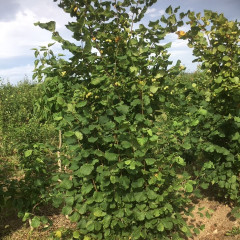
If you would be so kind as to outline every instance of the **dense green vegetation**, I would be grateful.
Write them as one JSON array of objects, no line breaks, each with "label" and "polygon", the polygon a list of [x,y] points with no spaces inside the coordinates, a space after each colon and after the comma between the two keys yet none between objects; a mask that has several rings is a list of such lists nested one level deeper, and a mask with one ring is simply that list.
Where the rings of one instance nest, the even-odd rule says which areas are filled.
[{"label": "dense green vegetation", "polygon": [[[141,1],[137,4],[133,1],[116,2],[104,1],[71,2],[64,0],[58,5],[77,20],[66,25],[68,29],[73,32],[73,38],[83,43],[79,46],[64,39],[55,30],[55,22],[35,24],[52,32],[54,40],[60,42],[63,48],[68,50],[73,54],[69,61],[54,55],[51,49],[52,44],[35,50],[36,61],[34,77],[39,78],[39,84],[22,83],[17,86],[2,85],[0,89],[1,159],[6,162],[9,156],[15,156],[20,177],[6,175],[8,167],[1,166],[0,185],[1,206],[11,205],[19,210],[19,216],[25,220],[29,219],[32,227],[37,227],[47,222],[47,218],[36,215],[36,209],[43,204],[51,204],[77,224],[78,228],[72,235],[76,239],[181,239],[185,236],[190,237],[193,232],[198,233],[199,229],[188,226],[184,219],[184,214],[191,215],[191,197],[201,197],[199,190],[213,188],[220,197],[238,206],[240,202],[239,193],[240,101],[239,64],[239,22],[228,21],[222,14],[205,11],[204,16],[191,12],[178,14],[178,9],[168,8],[160,21],[150,22],[148,27],[141,24],[133,29],[133,25],[141,20],[145,12],[155,1]],[[174,67],[170,64],[168,50],[170,44],[160,44],[167,34],[175,32],[183,26],[185,17],[190,29],[187,33],[179,31],[179,38],[187,39],[199,64],[199,70],[194,73],[185,73],[179,61]],[[126,10],[131,6],[132,19]],[[237,217],[238,211],[237,207],[234,213]]]},{"label": "dense green vegetation", "polygon": [[[25,159],[25,151],[30,147],[37,149],[41,148],[45,159],[47,154],[50,154],[50,150],[45,148],[45,153],[41,144],[53,143],[54,141],[55,131],[54,126],[46,121],[42,122],[40,116],[34,114],[34,110],[37,106],[35,104],[36,100],[42,97],[41,86],[29,82],[26,80],[15,86],[11,85],[10,83],[6,84],[1,83],[0,88],[0,137],[1,141],[0,148],[0,167],[1,171],[0,178],[0,188],[1,196],[0,203],[0,208],[6,207],[5,205],[16,207],[19,211],[24,211],[38,202],[41,197],[40,195],[41,189],[36,189],[36,186],[42,186],[39,180],[40,178],[44,178],[44,186],[46,183],[47,177],[45,176],[49,174],[49,167],[46,161],[44,163],[41,158],[41,154],[38,155],[37,159],[34,159],[34,162],[29,159]],[[31,196],[33,201],[28,201]]]}]

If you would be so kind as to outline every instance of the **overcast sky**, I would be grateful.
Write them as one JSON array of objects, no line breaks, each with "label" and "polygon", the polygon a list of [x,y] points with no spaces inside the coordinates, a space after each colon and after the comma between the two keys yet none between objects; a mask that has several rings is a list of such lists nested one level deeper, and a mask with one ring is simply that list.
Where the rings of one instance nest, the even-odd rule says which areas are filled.
[{"label": "overcast sky", "polygon": [[[34,23],[38,21],[45,22],[53,20],[57,22],[57,30],[62,35],[69,38],[69,33],[64,26],[71,18],[59,8],[53,0],[0,0],[0,78],[12,83],[16,83],[24,79],[25,75],[31,80],[34,60],[34,52],[29,49],[45,45],[52,41],[51,38],[51,34],[47,31],[35,26]],[[159,0],[156,4],[151,7],[147,13],[146,19],[155,20],[161,16],[169,5],[176,7],[180,5],[182,11],[192,10],[196,12],[201,12],[205,9],[216,11],[225,15],[230,20],[240,20],[240,0]],[[196,64],[192,64],[193,57],[190,49],[186,45],[186,41],[178,40],[175,34],[169,37],[173,43],[171,50],[170,48],[171,58],[174,62],[179,58],[189,71],[194,71],[196,68]],[[61,51],[58,45],[54,47],[55,52]]]}]

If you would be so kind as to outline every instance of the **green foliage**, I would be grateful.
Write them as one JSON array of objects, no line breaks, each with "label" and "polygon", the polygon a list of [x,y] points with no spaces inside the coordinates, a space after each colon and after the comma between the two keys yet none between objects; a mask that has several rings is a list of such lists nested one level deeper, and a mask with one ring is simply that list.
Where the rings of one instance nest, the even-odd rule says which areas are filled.
[{"label": "green foliage", "polygon": [[46,187],[49,187],[50,172],[55,168],[52,153],[55,149],[51,143],[55,134],[54,126],[48,123],[40,122],[38,116],[34,114],[35,103],[36,99],[41,97],[41,86],[29,82],[25,80],[17,85],[5,84],[0,85],[0,137],[1,141],[0,152],[0,194],[1,210],[3,207],[14,208],[18,211],[23,212],[32,210],[35,204],[37,206],[46,200]]},{"label": "green foliage", "polygon": [[[10,198],[21,211],[19,215],[25,220],[31,219],[32,227],[38,227],[44,219],[34,215],[34,208],[42,202],[51,200],[54,207],[61,208],[63,214],[68,216],[72,222],[77,222],[78,228],[75,232],[60,230],[53,235],[53,239],[64,237],[83,239],[182,239],[202,230],[187,225],[183,218],[184,214],[189,215],[191,210],[186,210],[192,195],[199,196],[199,192],[196,188],[206,189],[212,186],[217,188],[219,195],[239,203],[239,150],[240,146],[239,69],[239,22],[228,21],[223,15],[206,10],[203,16],[191,12],[178,14],[178,8],[167,7],[165,15],[155,22],[149,22],[148,26],[139,23],[145,13],[156,1],[137,1],[127,0],[115,2],[109,1],[73,1],[63,0],[58,5],[74,18],[66,27],[73,33],[74,42],[63,39],[55,29],[55,22],[34,24],[52,32],[52,39],[60,43],[63,50],[68,50],[73,56],[67,61],[60,53],[57,57],[51,49],[52,43],[35,50],[35,63],[34,78],[38,78],[40,83],[36,86],[24,86],[18,99],[6,100],[18,89],[8,85],[0,89],[4,93],[1,97],[1,129],[6,143],[13,143],[18,147],[19,159],[25,176],[18,181],[7,181],[5,185],[0,185],[0,191],[4,197],[0,201]],[[197,61],[201,63],[198,70],[192,74],[184,73],[179,60],[174,67],[170,65],[168,49],[172,44],[164,42],[166,34],[176,32],[181,39],[187,39]],[[175,32],[184,24],[182,20],[186,15],[189,19],[190,30],[186,33],[182,31]],[[58,143],[53,138],[55,129],[59,131]],[[19,113],[15,109],[23,109]],[[233,214],[238,215],[238,209]],[[207,211],[206,216],[211,217]]]},{"label": "green foliage", "polygon": [[199,119],[199,133],[201,137],[201,141],[198,148],[204,153],[206,159],[209,159],[214,164],[210,167],[203,166],[203,171],[205,175],[205,181],[217,186],[221,189],[220,194],[235,201],[239,198],[239,152],[240,146],[239,135],[240,129],[239,118],[240,114],[239,105],[240,98],[239,63],[240,56],[239,39],[240,34],[239,27],[239,22],[229,21],[221,14],[209,11],[205,11],[203,16],[189,12],[188,16],[190,20],[189,24],[191,28],[186,35],[189,40],[189,46],[193,48],[193,52],[196,57],[196,61],[202,62],[201,66],[205,73],[208,80],[205,96],[208,95],[200,104],[200,108],[198,113],[202,120]]},{"label": "green foliage", "polygon": [[41,95],[41,91],[40,87],[35,84],[29,82],[26,80],[21,82],[16,86],[11,85],[10,83],[0,85],[0,137],[1,141],[0,150],[1,156],[5,155],[10,156],[18,151],[22,143],[29,144],[29,145],[37,142],[38,141],[43,141],[43,139],[50,138],[53,130],[49,124],[49,126],[39,122],[38,117],[33,115],[34,107],[34,103]]},{"label": "green foliage", "polygon": [[[57,207],[63,204],[62,213],[69,216],[71,220],[78,223],[80,238],[87,236],[91,239],[160,239],[167,238],[171,235],[179,239],[184,235],[191,236],[190,231],[180,213],[189,201],[188,196],[193,192],[196,182],[190,179],[190,175],[184,172],[181,177],[177,174],[185,163],[176,150],[170,150],[174,132],[164,133],[164,138],[161,129],[165,122],[158,120],[161,115],[159,111],[164,103],[165,93],[163,89],[163,84],[168,77],[173,77],[180,72],[180,62],[175,66],[169,68],[170,63],[167,49],[170,45],[162,45],[158,43],[169,33],[176,31],[178,26],[182,26],[182,21],[178,21],[176,15],[170,7],[166,10],[166,15],[162,20],[166,27],[159,21],[149,23],[148,27],[140,24],[138,28],[133,28],[133,23],[138,22],[147,8],[152,5],[154,1],[138,5],[131,1],[117,2],[115,6],[109,1],[101,2],[91,0],[91,4],[63,1],[59,4],[65,11],[76,17],[76,21],[68,24],[67,28],[72,31],[75,39],[83,43],[79,46],[63,39],[57,32],[53,32],[53,39],[61,43],[63,48],[69,50],[74,56],[68,61],[57,57],[48,49],[40,56],[40,50],[35,50],[35,55],[39,57],[34,76],[40,80],[44,78],[44,96],[39,103],[46,116],[52,116],[58,129],[63,132],[63,146],[61,150],[61,162],[64,166],[64,171],[56,172],[53,177],[53,204]],[[132,19],[126,10],[131,5]],[[48,28],[44,24],[39,27]]]},{"label": "green foliage", "polygon": [[232,227],[232,229],[228,231],[227,231],[225,235],[228,236],[235,236],[240,234],[240,228],[238,227]]}]

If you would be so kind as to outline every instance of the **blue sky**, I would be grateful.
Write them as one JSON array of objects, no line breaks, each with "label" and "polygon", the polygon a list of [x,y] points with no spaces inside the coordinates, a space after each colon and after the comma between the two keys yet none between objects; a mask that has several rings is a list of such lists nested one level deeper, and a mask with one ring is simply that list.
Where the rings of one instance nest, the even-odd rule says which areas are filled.
[{"label": "blue sky", "polygon": [[[64,37],[69,38],[70,36],[68,31],[64,26],[71,18],[51,0],[0,0],[0,79],[4,80],[4,82],[9,81],[14,84],[24,79],[25,75],[31,80],[34,60],[34,52],[29,49],[46,45],[50,42],[52,42],[50,33],[35,26],[33,23],[38,21],[45,22],[53,20],[57,22],[57,29]],[[160,0],[148,10],[145,21],[150,20],[155,20],[161,17],[167,7],[171,5],[174,7],[180,6],[182,11],[192,10],[196,12],[201,12],[205,9],[216,11],[223,14],[230,20],[240,20],[240,0]],[[171,56],[171,60],[175,61],[179,58],[187,68],[188,71],[194,71],[197,65],[192,63],[193,58],[191,50],[187,46],[185,40],[178,40],[175,33],[167,38],[172,41],[172,47],[170,50]],[[59,45],[55,45],[53,49],[56,52],[60,52],[61,50]]]}]

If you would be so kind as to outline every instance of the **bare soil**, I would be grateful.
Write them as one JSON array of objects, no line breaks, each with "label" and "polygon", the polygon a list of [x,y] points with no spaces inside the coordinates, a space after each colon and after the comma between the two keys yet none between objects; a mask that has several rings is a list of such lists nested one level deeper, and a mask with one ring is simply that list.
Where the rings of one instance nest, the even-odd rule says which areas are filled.
[{"label": "bare soil", "polygon": [[[205,225],[204,231],[203,229],[198,236],[195,236],[190,240],[240,240],[240,234],[231,236],[226,236],[226,233],[232,231],[233,227],[240,228],[240,221],[234,218],[231,213],[231,207],[215,200],[211,200],[207,198],[205,198],[196,203],[195,208],[193,212],[195,218],[188,218],[188,222],[196,226]],[[210,218],[205,215],[208,211]]]}]

